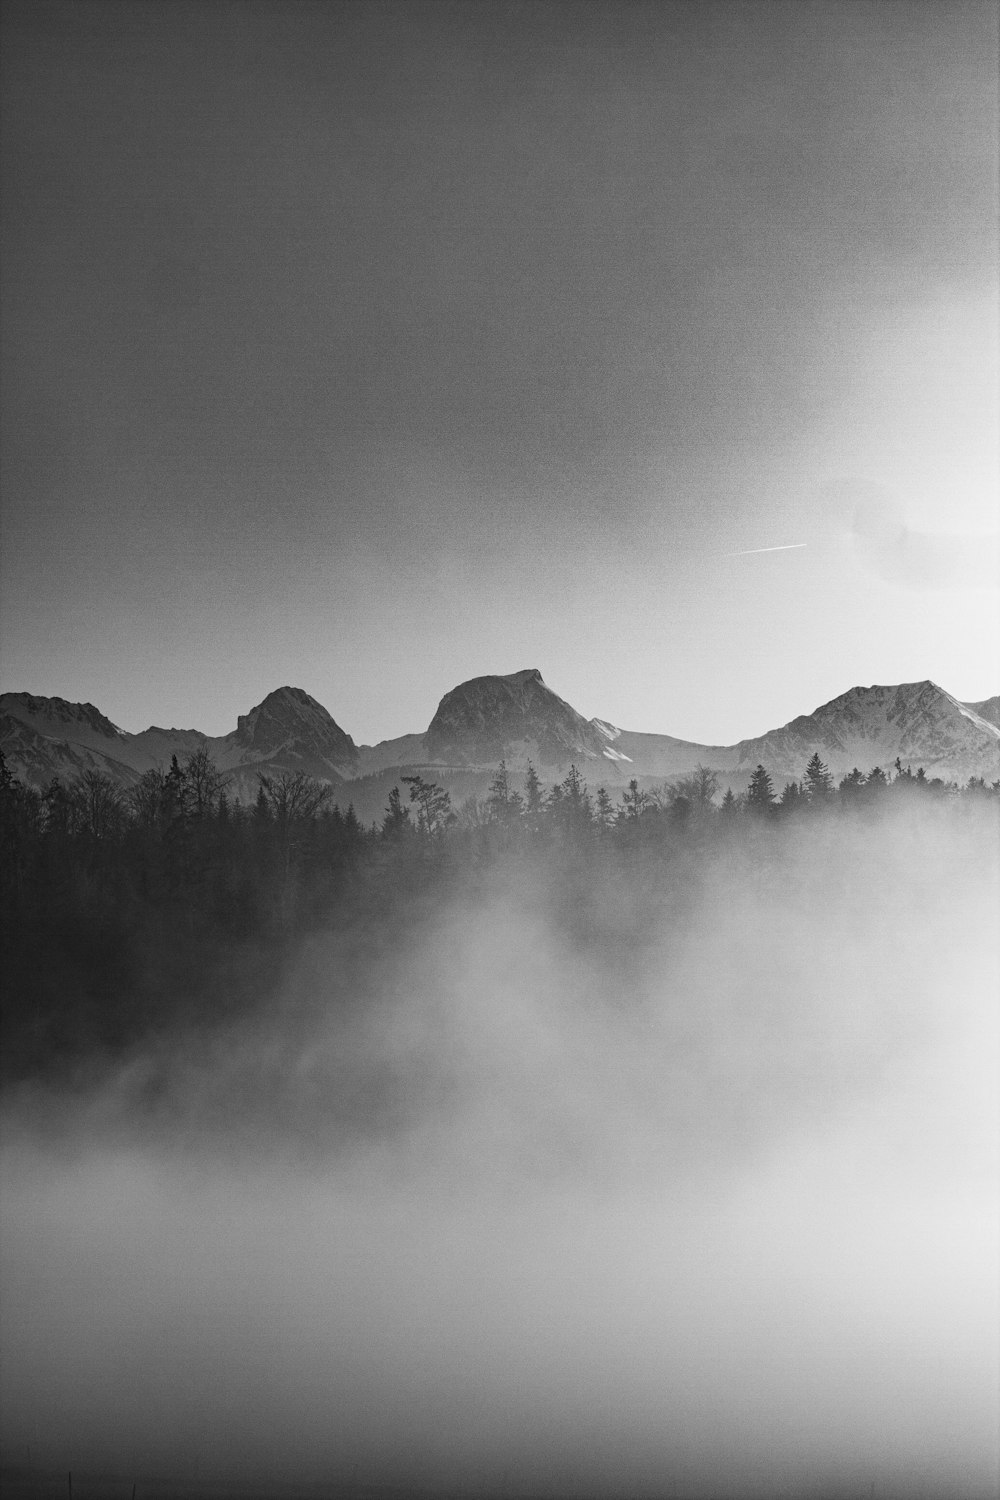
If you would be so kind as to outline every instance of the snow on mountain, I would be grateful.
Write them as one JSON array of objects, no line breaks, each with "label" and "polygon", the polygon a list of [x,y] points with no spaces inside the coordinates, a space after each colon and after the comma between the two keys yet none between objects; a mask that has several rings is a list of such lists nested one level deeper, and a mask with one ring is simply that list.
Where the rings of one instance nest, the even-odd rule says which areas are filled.
[{"label": "snow on mountain", "polygon": [[737,770],[750,770],[760,762],[776,777],[800,777],[809,758],[816,751],[834,774],[846,774],[855,766],[866,772],[876,764],[890,768],[898,757],[903,765],[923,766],[928,775],[962,781],[973,775],[984,775],[991,780],[1000,775],[1000,729],[933,683],[928,681],[893,686],[855,687],[812,712],[758,738],[741,741],[737,747]]},{"label": "snow on mountain", "polygon": [[300,689],[284,687],[272,693],[246,715],[239,717],[237,728],[227,736],[209,737],[196,730],[153,727],[134,735],[119,729],[89,704],[72,704],[58,698],[46,699],[23,694],[5,694],[0,697],[0,742],[13,773],[35,785],[46,785],[54,777],[67,782],[87,769],[101,770],[123,784],[131,784],[142,772],[154,768],[167,769],[174,754],[181,759],[204,746],[221,770],[238,774],[240,796],[256,789],[256,770],[300,770],[318,779],[339,782],[354,771],[358,757],[355,745],[321,705]]},{"label": "snow on mountain", "polygon": [[664,779],[689,773],[699,763],[718,771],[731,770],[736,764],[735,747],[714,746],[675,738],[667,735],[621,730],[614,748],[623,756],[627,756],[631,775]]},{"label": "snow on mountain", "polygon": [[973,776],[1000,778],[1000,698],[964,704],[932,682],[854,688],[780,728],[731,746],[712,746],[661,735],[624,730],[604,719],[586,719],[546,685],[536,668],[505,675],[485,676],[464,682],[444,695],[425,735],[410,734],[359,749],[321,704],[297,687],[279,687],[246,714],[228,736],[209,737],[193,729],[150,728],[135,735],[119,729],[91,705],[13,692],[0,696],[0,743],[13,773],[36,786],[73,779],[88,769],[102,771],[126,787],[150,767],[167,768],[174,753],[181,759],[202,746],[231,778],[232,794],[247,800],[256,794],[258,772],[300,771],[338,786],[353,782],[356,796],[377,802],[398,775],[415,769],[467,795],[481,795],[501,757],[513,771],[523,771],[530,758],[544,780],[560,779],[573,761],[592,785],[622,786],[633,777],[646,784],[687,774],[700,762],[739,784],[759,762],[777,779],[800,778],[815,751],[836,775],[900,762],[959,783]]},{"label": "snow on mountain", "polygon": [[995,726],[1000,728],[1000,695],[979,702],[965,703],[963,707],[975,713],[978,717]]},{"label": "snow on mountain", "polygon": [[22,723],[29,726],[43,737],[56,740],[67,740],[107,752],[112,745],[124,743],[130,738],[90,703],[74,704],[57,697],[45,698],[23,693],[7,693],[0,696],[0,711],[12,715]]},{"label": "snow on mountain", "polygon": [[[4,701],[0,715],[0,743],[10,771],[26,783],[40,789],[50,784],[53,778],[68,783],[89,770],[102,773],[122,784],[131,784],[139,775],[122,757],[97,749],[85,725],[79,738],[74,737],[75,725],[66,724],[66,738],[41,732],[30,720],[8,710]],[[4,695],[5,700],[15,695]]]}]

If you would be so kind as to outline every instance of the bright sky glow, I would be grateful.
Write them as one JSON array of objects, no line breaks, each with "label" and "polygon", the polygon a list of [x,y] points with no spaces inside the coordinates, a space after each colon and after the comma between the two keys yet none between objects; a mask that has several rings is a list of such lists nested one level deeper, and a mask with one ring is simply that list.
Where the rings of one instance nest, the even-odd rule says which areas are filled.
[{"label": "bright sky glow", "polygon": [[[130,730],[158,721],[222,733],[276,685],[304,686],[361,743],[425,728],[441,695],[466,677],[533,666],[584,714],[717,744],[765,731],[857,684],[933,679],[965,701],[995,694],[1000,678],[996,561],[998,469],[997,16],[993,4],[706,4],[380,5],[131,6],[13,1],[6,7],[4,83],[2,687],[91,701]],[[873,512],[899,515],[904,542],[858,541]]]}]

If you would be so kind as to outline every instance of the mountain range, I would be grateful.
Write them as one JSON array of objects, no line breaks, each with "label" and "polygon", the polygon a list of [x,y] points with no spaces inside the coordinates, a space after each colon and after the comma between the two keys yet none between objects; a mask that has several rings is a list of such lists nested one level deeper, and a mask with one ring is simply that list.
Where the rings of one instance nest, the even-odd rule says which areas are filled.
[{"label": "mountain range", "polygon": [[600,718],[587,719],[548,687],[536,668],[477,678],[458,685],[442,698],[426,731],[359,747],[323,706],[301,688],[279,687],[239,719],[233,732],[216,738],[193,729],[151,727],[137,734],[120,729],[91,704],[19,693],[0,694],[0,746],[13,773],[35,787],[71,780],[87,769],[100,770],[127,787],[145,772],[204,747],[230,780],[232,793],[245,801],[257,795],[258,775],[298,770],[335,786],[338,802],[354,801],[360,816],[377,816],[389,788],[403,773],[418,772],[447,786],[456,800],[482,793],[501,758],[516,772],[533,762],[544,782],[561,779],[575,762],[591,786],[623,787],[633,777],[643,786],[688,774],[699,763],[716,770],[722,785],[743,786],[756,764],[765,764],[776,784],[799,777],[815,751],[835,775],[897,761],[962,784],[971,776],[1000,778],[1000,697],[965,704],[930,681],[888,686],[854,687],[819,708],[761,736],[721,747],[624,729]]}]

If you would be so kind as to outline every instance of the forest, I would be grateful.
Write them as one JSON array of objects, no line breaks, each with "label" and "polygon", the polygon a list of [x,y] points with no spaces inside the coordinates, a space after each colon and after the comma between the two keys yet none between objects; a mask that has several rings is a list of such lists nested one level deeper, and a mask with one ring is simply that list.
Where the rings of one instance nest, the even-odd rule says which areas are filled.
[{"label": "forest", "polygon": [[[400,776],[379,823],[365,827],[336,801],[334,789],[298,773],[261,774],[254,806],[230,799],[226,779],[201,749],[161,770],[147,771],[128,793],[97,771],[38,791],[16,779],[0,756],[0,837],[2,841],[3,1081],[61,1078],[115,1063],[136,1047],[183,1033],[211,1033],[252,1015],[280,990],[292,956],[311,933],[339,935],[344,1004],[365,993],[372,957],[502,878],[535,884],[556,922],[604,964],[676,919],[708,870],[722,862],[752,882],[781,869],[785,841],[816,838],[832,825],[869,827],[889,843],[918,810],[944,825],[997,818],[1000,785],[973,778],[962,789],[901,765],[853,772],[836,783],[818,755],[778,794],[765,767],[758,765],[744,794],[719,796],[716,776],[705,767],[650,792],[632,781],[616,802],[602,785],[592,792],[575,764],[561,782],[545,788],[533,767],[516,776],[501,761],[486,797],[453,808],[448,792],[418,775]],[[609,919],[607,892],[619,892]]]}]

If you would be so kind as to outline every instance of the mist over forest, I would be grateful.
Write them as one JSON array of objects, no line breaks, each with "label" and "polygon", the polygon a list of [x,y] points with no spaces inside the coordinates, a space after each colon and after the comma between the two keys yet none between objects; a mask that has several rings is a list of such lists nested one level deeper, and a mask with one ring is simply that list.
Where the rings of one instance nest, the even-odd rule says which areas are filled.
[{"label": "mist over forest", "polygon": [[[38,1495],[73,1469],[79,1494],[160,1494],[165,1483],[383,1494],[389,1488],[484,1495],[981,1497],[996,1491],[997,1455],[998,788],[948,786],[902,767],[832,780],[818,758],[780,792],[761,766],[745,796],[720,798],[711,771],[612,799],[575,770],[553,788],[498,768],[488,796],[454,808],[443,789],[413,775],[392,792],[380,822],[368,828],[301,773],[262,778],[256,806],[235,804],[207,756],[198,752],[122,793],[96,772],[39,793],[2,770],[4,998],[2,1076],[2,1445],[10,1482]],[[116,1476],[88,1492],[86,1473]]]}]

